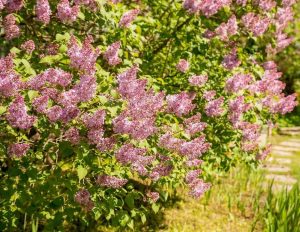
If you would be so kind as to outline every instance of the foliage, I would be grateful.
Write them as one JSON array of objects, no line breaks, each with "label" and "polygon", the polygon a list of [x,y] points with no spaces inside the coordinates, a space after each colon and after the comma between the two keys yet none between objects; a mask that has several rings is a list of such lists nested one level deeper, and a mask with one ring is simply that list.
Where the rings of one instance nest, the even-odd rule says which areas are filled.
[{"label": "foliage", "polygon": [[289,191],[286,189],[279,194],[273,195],[275,194],[271,191],[272,186],[270,186],[268,195],[267,200],[265,206],[263,218],[266,227],[265,230],[269,232],[278,231],[283,231],[281,232],[290,231],[295,231],[295,232],[299,231],[300,225],[300,201],[299,195],[300,197],[300,192],[299,185],[295,184],[293,188]]},{"label": "foliage", "polygon": [[255,165],[268,154],[269,150],[259,147],[258,140],[262,124],[276,120],[277,113],[285,114],[292,111],[296,104],[294,95],[284,96],[282,83],[275,63],[266,59],[269,55],[283,49],[291,42],[284,33],[284,29],[292,18],[292,1],[275,2],[271,1],[247,2],[216,1],[206,0],[200,3],[192,0],[127,1],[85,0],[38,1],[0,0],[1,20],[3,26],[1,30],[0,91],[1,229],[11,231],[20,228],[37,230],[92,229],[101,224],[133,228],[136,222],[146,223],[152,213],[160,211],[162,203],[168,200],[168,188],[174,189],[185,184],[189,186],[191,196],[200,197],[210,186],[209,182],[217,172],[226,171],[237,162]]}]

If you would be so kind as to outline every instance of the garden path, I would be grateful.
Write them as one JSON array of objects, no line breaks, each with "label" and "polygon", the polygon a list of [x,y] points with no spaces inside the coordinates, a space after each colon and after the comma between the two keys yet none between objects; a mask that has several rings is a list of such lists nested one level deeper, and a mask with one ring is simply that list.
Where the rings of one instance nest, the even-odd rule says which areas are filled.
[{"label": "garden path", "polygon": [[264,166],[264,170],[266,171],[266,180],[270,182],[273,180],[273,191],[279,191],[285,188],[291,189],[294,184],[299,181],[299,176],[297,176],[299,171],[300,161],[300,137],[296,138],[290,137],[282,136],[273,142],[272,151]]}]

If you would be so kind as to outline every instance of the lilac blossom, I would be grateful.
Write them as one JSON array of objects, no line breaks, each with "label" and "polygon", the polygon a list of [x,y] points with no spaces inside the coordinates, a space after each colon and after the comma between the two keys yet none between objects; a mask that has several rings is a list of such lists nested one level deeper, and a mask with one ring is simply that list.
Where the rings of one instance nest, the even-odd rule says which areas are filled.
[{"label": "lilac blossom", "polygon": [[14,15],[12,14],[8,14],[4,19],[3,26],[5,34],[5,39],[7,40],[11,40],[15,38],[19,37],[20,33],[20,29],[16,24],[16,19]]},{"label": "lilac blossom", "polygon": [[234,49],[232,49],[230,53],[225,56],[222,62],[222,64],[226,69],[231,70],[234,68],[238,67],[241,63],[241,62],[238,58],[237,51],[234,47]]},{"label": "lilac blossom", "polygon": [[185,156],[189,158],[190,159],[195,159],[199,157],[204,153],[210,148],[210,144],[205,142],[205,136],[203,135],[199,137],[192,140],[188,142],[182,142],[179,149],[180,154]]},{"label": "lilac blossom", "polygon": [[201,114],[199,113],[189,118],[184,120],[185,128],[186,133],[190,135],[193,135],[204,130],[207,126],[207,124],[203,122],[200,122],[201,118]]},{"label": "lilac blossom", "polygon": [[142,140],[140,139],[145,139],[157,132],[157,129],[155,125],[155,118],[142,118],[131,120],[125,115],[121,114],[113,120],[114,132],[123,134],[127,134],[131,135],[133,139]]},{"label": "lilac blossom", "polygon": [[195,97],[195,95],[190,93],[185,92],[181,92],[181,93],[173,95],[168,95],[166,98],[168,106],[168,111],[171,113],[173,113],[179,117],[180,117],[187,114],[195,108],[195,106],[192,102]]},{"label": "lilac blossom", "polygon": [[104,187],[112,188],[117,189],[123,187],[128,181],[127,179],[119,178],[114,176],[104,175],[99,175],[97,178],[96,183],[101,186]]},{"label": "lilac blossom", "polygon": [[202,170],[191,170],[193,171],[189,171],[186,175],[185,179],[186,183],[190,184],[191,183],[198,179],[199,176],[202,172]]},{"label": "lilac blossom", "polygon": [[97,85],[95,77],[88,75],[84,75],[80,77],[80,81],[71,89],[67,91],[62,93],[59,98],[60,98],[59,101],[62,105],[66,106],[70,105],[74,105],[80,102],[84,102],[88,101],[94,97],[96,92]]},{"label": "lilac blossom", "polygon": [[73,127],[69,128],[66,132],[65,130],[64,137],[65,139],[71,143],[75,145],[77,145],[80,141],[80,136],[79,131],[76,127]]},{"label": "lilac blossom", "polygon": [[35,49],[35,44],[33,40],[27,40],[29,41],[25,41],[22,45],[21,43],[21,49],[25,51],[27,52],[25,53],[31,54]]},{"label": "lilac blossom", "polygon": [[210,17],[215,14],[222,8],[231,4],[231,0],[202,0],[199,7],[201,11],[206,17]]},{"label": "lilac blossom", "polygon": [[192,160],[187,160],[185,163],[187,167],[196,167],[202,164],[203,162],[203,160],[197,159],[190,159]]},{"label": "lilac blossom", "polygon": [[205,91],[203,94],[203,98],[208,101],[213,100],[216,95],[216,91],[214,90],[210,90],[212,91]]},{"label": "lilac blossom", "polygon": [[276,2],[272,0],[259,0],[259,6],[262,10],[266,11],[270,11],[271,10],[276,6]]},{"label": "lilac blossom", "polygon": [[268,144],[261,152],[256,155],[256,159],[259,160],[265,160],[267,156],[271,153],[272,145],[270,144]]},{"label": "lilac blossom", "polygon": [[70,41],[68,45],[68,49],[67,53],[70,58],[72,67],[77,69],[86,74],[87,74],[91,75],[95,73],[96,67],[96,62],[97,58],[100,54],[100,50],[98,48],[96,49],[95,50],[91,44],[93,41],[92,37],[86,37],[82,45],[83,46],[80,46],[74,36],[71,36],[71,37]]},{"label": "lilac blossom", "polygon": [[261,17],[252,13],[248,13],[242,17],[242,21],[246,28],[253,33],[254,36],[261,36],[268,28],[270,24],[271,20],[267,17]]},{"label": "lilac blossom", "polygon": [[28,129],[32,127],[35,122],[37,118],[34,116],[32,116],[28,115],[26,108],[25,102],[23,97],[21,96],[17,96],[16,98],[10,106],[9,106],[8,110],[9,114],[7,115],[7,119],[11,126],[16,128],[23,129]]},{"label": "lilac blossom", "polygon": [[224,97],[219,97],[218,99],[212,100],[207,103],[205,107],[205,111],[206,115],[210,117],[214,117],[219,116],[223,114],[224,110],[222,107],[224,101]]},{"label": "lilac blossom", "polygon": [[204,85],[207,81],[208,80],[208,76],[206,75],[194,75],[189,78],[189,82],[192,86],[196,86],[200,87]]},{"label": "lilac blossom", "polygon": [[169,176],[172,170],[173,170],[173,166],[171,165],[164,164],[160,164],[156,166],[155,166],[152,170],[149,176],[153,181],[157,181],[158,180],[162,177]]},{"label": "lilac blossom", "polygon": [[7,0],[5,6],[6,10],[11,13],[12,12],[16,12],[22,9],[24,5],[24,0]]},{"label": "lilac blossom", "polygon": [[146,194],[146,196],[150,199],[152,200],[150,201],[157,202],[160,197],[159,193],[157,192],[152,192],[148,191]]},{"label": "lilac blossom", "polygon": [[109,65],[114,66],[120,63],[121,63],[121,59],[118,56],[119,50],[121,46],[121,42],[120,41],[116,41],[118,42],[115,42],[109,46],[104,54],[104,58],[105,58]]},{"label": "lilac blossom", "polygon": [[159,139],[159,145],[164,148],[171,151],[179,151],[181,145],[184,141],[180,139],[174,137],[169,133],[165,133],[167,134],[163,134]]},{"label": "lilac blossom", "polygon": [[139,9],[134,9],[129,11],[125,13],[124,13],[120,20],[119,25],[121,27],[128,28],[133,20],[136,18],[140,11]]},{"label": "lilac blossom", "polygon": [[33,108],[39,113],[46,113],[48,105],[49,97],[47,96],[41,96],[36,98],[35,98],[32,103]]},{"label": "lilac blossom", "polygon": [[238,126],[239,121],[242,114],[247,111],[251,108],[251,105],[246,103],[244,103],[244,96],[238,96],[238,97],[230,101],[229,102],[229,119],[234,126]]},{"label": "lilac blossom", "polygon": [[13,65],[12,55],[9,55],[5,57],[0,59],[0,96],[8,97],[16,95],[19,89],[21,89],[23,85],[19,77],[15,71],[13,70],[14,64]]},{"label": "lilac blossom", "polygon": [[252,80],[253,82],[253,78],[252,76],[248,74],[243,74],[240,73],[236,74],[227,80],[226,83],[225,89],[229,92],[234,93],[234,92],[238,92],[239,90],[246,89],[249,84]]},{"label": "lilac blossom", "polygon": [[62,112],[60,116],[59,120],[65,123],[67,123],[74,119],[80,114],[80,110],[76,106],[70,105],[71,106],[64,107],[62,110]]},{"label": "lilac blossom", "polygon": [[199,0],[184,0],[183,4],[183,8],[187,10],[190,13],[196,13],[200,10],[199,6],[200,8],[200,4]]},{"label": "lilac blossom", "polygon": [[25,143],[16,143],[9,145],[8,149],[8,153],[11,157],[15,157],[20,158],[24,156],[26,154],[30,147],[30,145]]},{"label": "lilac blossom", "polygon": [[48,0],[37,0],[36,7],[35,12],[36,10],[37,19],[42,22],[42,23],[47,24],[50,22],[51,12],[52,14],[51,9]]},{"label": "lilac blossom", "polygon": [[240,128],[242,130],[243,140],[244,141],[256,142],[260,135],[259,130],[260,130],[260,126],[259,125],[247,122],[241,122],[239,125],[239,130]]},{"label": "lilac blossom", "polygon": [[63,110],[60,106],[56,105],[50,108],[46,111],[46,115],[51,122],[55,122],[59,120],[60,120],[61,116],[62,116]]},{"label": "lilac blossom", "polygon": [[204,194],[204,193],[210,189],[211,185],[210,183],[206,183],[202,180],[200,179],[196,179],[198,180],[195,180],[191,183],[189,185],[190,190],[189,194],[193,197],[198,198]]},{"label": "lilac blossom", "polygon": [[72,6],[71,8],[69,0],[60,0],[60,1],[57,6],[57,17],[64,23],[70,23],[74,22],[77,18],[80,8],[78,5]]},{"label": "lilac blossom", "polygon": [[94,208],[94,204],[91,199],[91,197],[89,191],[85,189],[82,189],[80,190],[76,193],[74,198],[76,202],[86,209],[88,211],[92,210]]},{"label": "lilac blossom", "polygon": [[217,27],[215,31],[217,36],[219,36],[221,40],[226,41],[233,35],[237,34],[238,27],[236,17],[234,14],[233,16],[231,16],[227,23],[223,23],[218,27]]},{"label": "lilac blossom", "polygon": [[91,115],[85,114],[83,118],[83,121],[85,125],[88,129],[99,129],[103,128],[104,120],[105,120],[106,112],[103,110],[98,110],[93,114]]},{"label": "lilac blossom", "polygon": [[176,66],[177,70],[183,73],[187,72],[189,68],[189,63],[188,61],[184,59],[180,59],[177,65]]}]

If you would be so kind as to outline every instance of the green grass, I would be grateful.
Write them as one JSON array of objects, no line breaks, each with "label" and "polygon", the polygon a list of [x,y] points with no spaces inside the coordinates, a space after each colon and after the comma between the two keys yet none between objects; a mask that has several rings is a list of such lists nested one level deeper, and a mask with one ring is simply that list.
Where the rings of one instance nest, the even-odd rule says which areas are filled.
[{"label": "green grass", "polygon": [[264,224],[264,231],[269,232],[300,232],[300,188],[298,184],[295,184],[292,190],[288,191],[283,191],[280,193],[275,195],[271,190],[271,186],[269,189],[267,199],[262,216]]},{"label": "green grass", "polygon": [[239,167],[231,171],[226,177],[220,178],[218,183],[200,200],[191,199],[183,190],[182,195],[182,200],[177,203],[174,208],[168,209],[165,214],[165,228],[160,230],[160,231],[179,232],[196,231],[261,231],[263,223],[257,219],[256,215],[260,214],[260,211],[263,205],[264,192],[263,187],[263,173],[258,170],[252,170],[246,167]]}]

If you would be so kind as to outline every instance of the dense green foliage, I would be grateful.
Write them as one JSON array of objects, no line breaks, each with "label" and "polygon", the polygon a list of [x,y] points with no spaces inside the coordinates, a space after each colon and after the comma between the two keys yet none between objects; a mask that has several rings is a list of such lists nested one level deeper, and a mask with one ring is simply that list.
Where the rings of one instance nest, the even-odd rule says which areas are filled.
[{"label": "dense green foliage", "polygon": [[[93,230],[99,225],[109,225],[134,228],[135,223],[146,223],[152,213],[157,213],[161,208],[160,204],[168,200],[168,189],[175,189],[179,186],[190,185],[191,195],[199,197],[208,189],[216,174],[228,170],[239,161],[255,167],[267,154],[270,149],[258,145],[258,137],[263,125],[276,121],[278,113],[289,113],[296,105],[293,95],[286,97],[282,93],[282,82],[271,78],[279,74],[271,61],[271,67],[263,67],[266,61],[270,61],[265,50],[268,45],[277,46],[273,39],[278,33],[275,23],[264,29],[263,21],[259,17],[266,17],[266,21],[278,20],[277,10],[289,7],[290,3],[278,2],[278,7],[273,7],[267,12],[252,1],[243,6],[236,3],[216,1],[221,7],[209,17],[205,16],[205,9],[200,13],[192,13],[183,7],[183,2],[178,0],[115,1],[95,0],[91,6],[79,1],[49,1],[52,12],[51,20],[37,18],[36,1],[15,0],[7,3],[0,14],[2,24],[0,46],[2,57],[0,71],[1,82],[0,93],[0,165],[1,169],[0,198],[0,230],[16,231],[32,227],[34,231]],[[232,26],[235,32],[222,39],[222,34],[208,39],[207,30],[214,31],[234,16],[238,19]],[[123,14],[132,9],[139,9],[138,15],[129,27],[118,24]],[[260,16],[252,20],[258,20],[250,25],[248,30],[242,23],[242,17],[251,11]],[[75,2],[82,4],[70,14],[60,11],[58,5],[68,2],[74,7]],[[190,78],[195,75],[209,78],[203,85],[191,84]],[[36,50],[29,49],[24,43],[30,40],[34,41]],[[44,109],[40,109],[41,104],[35,101],[41,97],[47,99]],[[187,128],[195,125],[204,127],[191,134]],[[23,2],[24,6],[19,9],[10,10],[11,3],[19,4]],[[63,5],[61,11],[72,8]],[[197,165],[186,165],[195,161]],[[239,80],[242,86],[235,86]],[[102,180],[108,177],[117,179]]]}]

